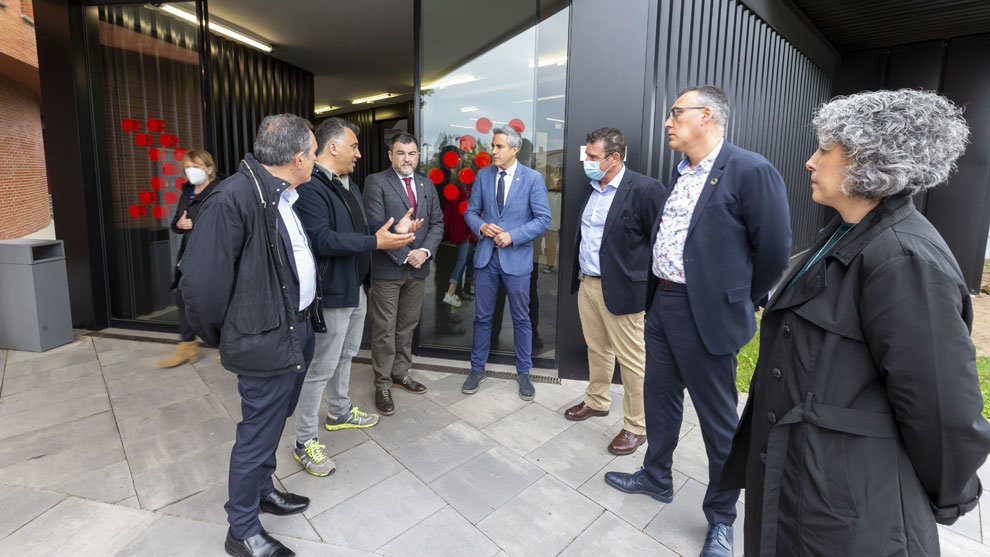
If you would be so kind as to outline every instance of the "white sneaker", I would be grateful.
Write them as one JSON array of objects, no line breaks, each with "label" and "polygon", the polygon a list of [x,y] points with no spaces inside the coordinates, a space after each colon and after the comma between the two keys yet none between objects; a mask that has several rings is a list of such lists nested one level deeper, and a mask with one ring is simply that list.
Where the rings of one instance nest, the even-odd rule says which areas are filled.
[{"label": "white sneaker", "polygon": [[463,305],[461,300],[457,295],[448,292],[444,295],[443,302],[448,304],[454,307],[460,307]]}]

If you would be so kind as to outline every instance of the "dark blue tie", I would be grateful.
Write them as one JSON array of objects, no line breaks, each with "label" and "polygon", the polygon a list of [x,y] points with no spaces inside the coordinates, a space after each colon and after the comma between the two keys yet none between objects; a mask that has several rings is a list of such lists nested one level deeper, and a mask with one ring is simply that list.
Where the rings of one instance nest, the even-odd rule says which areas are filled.
[{"label": "dark blue tie", "polygon": [[506,173],[504,170],[500,172],[497,184],[496,200],[498,209],[501,214],[504,207],[505,185],[504,178]]}]

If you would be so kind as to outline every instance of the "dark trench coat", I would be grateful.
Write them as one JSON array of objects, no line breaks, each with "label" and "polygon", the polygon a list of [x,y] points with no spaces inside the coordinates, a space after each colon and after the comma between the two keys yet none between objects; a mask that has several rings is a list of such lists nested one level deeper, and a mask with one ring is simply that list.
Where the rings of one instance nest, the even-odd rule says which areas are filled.
[{"label": "dark trench coat", "polygon": [[[745,488],[745,555],[832,556],[938,555],[939,549],[936,522],[950,524],[977,504],[981,488],[976,472],[990,451],[990,424],[981,416],[982,402],[971,339],[972,305],[962,274],[944,240],[906,197],[886,198],[787,290],[776,293],[763,314],[759,358],[747,403],[724,469],[720,489]],[[805,259],[826,243],[840,222],[836,217]],[[780,284],[785,286],[804,264],[803,260]]]}]

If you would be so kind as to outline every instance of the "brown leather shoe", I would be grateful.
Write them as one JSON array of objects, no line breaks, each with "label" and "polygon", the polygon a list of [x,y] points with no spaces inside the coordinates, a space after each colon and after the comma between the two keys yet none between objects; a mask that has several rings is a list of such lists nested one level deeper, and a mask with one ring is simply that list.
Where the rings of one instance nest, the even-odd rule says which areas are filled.
[{"label": "brown leather shoe", "polygon": [[567,419],[574,421],[582,421],[593,416],[606,416],[609,414],[609,410],[600,411],[594,409],[582,402],[566,410],[564,414]]},{"label": "brown leather shoe", "polygon": [[646,435],[636,435],[624,429],[612,440],[608,447],[609,452],[616,455],[627,455],[633,453],[646,439]]},{"label": "brown leather shoe", "polygon": [[395,413],[395,406],[389,389],[376,389],[375,398],[376,409],[383,415],[391,415]]},{"label": "brown leather shoe", "polygon": [[424,394],[427,390],[426,386],[414,380],[410,375],[407,375],[400,379],[393,377],[393,386],[396,387],[401,388],[413,394]]}]

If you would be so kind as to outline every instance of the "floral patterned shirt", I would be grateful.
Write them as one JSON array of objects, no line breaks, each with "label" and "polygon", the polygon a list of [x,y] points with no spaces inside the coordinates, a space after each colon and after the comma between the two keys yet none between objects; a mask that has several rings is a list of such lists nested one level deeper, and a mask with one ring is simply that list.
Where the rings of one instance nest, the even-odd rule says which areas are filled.
[{"label": "floral patterned shirt", "polygon": [[665,204],[656,240],[653,247],[652,270],[655,276],[674,282],[686,283],[683,259],[685,242],[694,210],[712,167],[723,145],[722,140],[694,169],[689,166],[690,160],[686,156],[678,165],[679,176]]}]

